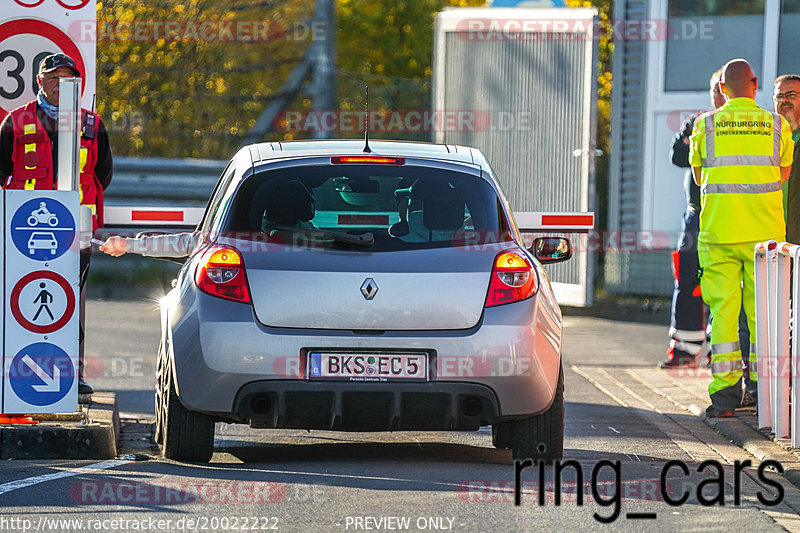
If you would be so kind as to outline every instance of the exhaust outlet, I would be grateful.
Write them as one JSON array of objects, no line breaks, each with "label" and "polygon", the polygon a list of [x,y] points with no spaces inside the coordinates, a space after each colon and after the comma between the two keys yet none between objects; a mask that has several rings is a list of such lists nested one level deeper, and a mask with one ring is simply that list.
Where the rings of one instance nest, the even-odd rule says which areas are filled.
[{"label": "exhaust outlet", "polygon": [[461,407],[462,412],[465,416],[472,417],[477,416],[481,411],[482,407],[482,403],[480,398],[476,396],[469,396],[463,400]]},{"label": "exhaust outlet", "polygon": [[264,414],[269,412],[272,408],[272,402],[269,396],[265,394],[258,394],[252,398],[250,403],[251,411],[255,414]]}]

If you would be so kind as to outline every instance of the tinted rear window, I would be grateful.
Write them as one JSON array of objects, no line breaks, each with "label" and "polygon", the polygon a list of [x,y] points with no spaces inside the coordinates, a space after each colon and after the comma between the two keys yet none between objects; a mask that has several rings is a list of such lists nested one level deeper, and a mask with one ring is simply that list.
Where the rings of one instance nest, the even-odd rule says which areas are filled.
[{"label": "tinted rear window", "polygon": [[[478,176],[454,171],[407,165],[401,166],[379,165],[324,165],[262,171],[246,179],[241,185],[234,198],[222,229],[226,231],[263,236],[301,245],[308,240],[291,238],[299,233],[307,236],[315,230],[353,234],[373,233],[374,243],[367,249],[372,252],[446,247],[509,241],[511,236],[497,196],[491,185]],[[347,249],[353,246],[319,237],[314,243],[329,242],[331,246]],[[296,233],[289,228],[299,228]]]}]

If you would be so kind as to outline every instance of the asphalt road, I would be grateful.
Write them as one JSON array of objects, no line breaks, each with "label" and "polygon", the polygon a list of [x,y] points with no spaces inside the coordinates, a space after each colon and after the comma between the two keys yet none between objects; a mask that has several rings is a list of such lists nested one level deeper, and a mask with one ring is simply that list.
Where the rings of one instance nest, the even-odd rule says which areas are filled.
[{"label": "asphalt road", "polygon": [[[470,532],[615,530],[620,531],[778,531],[798,528],[798,490],[767,471],[760,478],[756,468],[744,468],[738,477],[733,463],[749,456],[691,415],[670,411],[666,405],[648,412],[621,404],[580,375],[580,365],[603,367],[610,375],[623,366],[653,366],[662,356],[667,327],[580,317],[565,317],[566,425],[565,458],[576,462],[562,473],[561,504],[556,506],[553,467],[546,468],[541,479],[534,467],[521,471],[522,505],[514,506],[514,469],[509,452],[493,449],[489,429],[474,433],[428,433],[406,432],[376,434],[261,430],[218,424],[215,456],[209,465],[179,464],[161,459],[140,440],[148,426],[131,422],[152,418],[155,350],[159,338],[156,300],[130,302],[91,301],[88,307],[88,381],[99,390],[115,390],[123,417],[130,421],[127,440],[138,455],[114,461],[7,461],[0,470],[0,531],[217,531],[457,531]],[[667,471],[665,489],[672,499],[687,493],[687,502],[676,506],[665,504],[660,476],[668,461],[680,462]],[[721,475],[711,463],[702,474],[696,472],[702,460],[720,463]],[[780,506],[768,506],[758,500],[778,501],[778,485],[785,492]],[[723,492],[724,506],[713,499]],[[544,502],[538,499],[540,485],[544,488]],[[577,492],[585,494],[580,506]]]}]

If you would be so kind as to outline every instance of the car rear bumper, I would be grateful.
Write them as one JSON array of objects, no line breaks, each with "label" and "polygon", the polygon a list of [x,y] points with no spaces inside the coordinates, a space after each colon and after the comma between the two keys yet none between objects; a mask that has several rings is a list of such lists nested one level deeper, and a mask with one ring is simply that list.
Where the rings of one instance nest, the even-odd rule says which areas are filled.
[{"label": "car rear bumper", "polygon": [[432,430],[475,430],[497,418],[498,412],[497,398],[492,390],[485,386],[465,383],[406,383],[399,387],[395,384],[379,383],[375,384],[357,383],[357,387],[347,382],[318,382],[278,380],[251,382],[240,389],[233,404],[237,421],[249,423],[253,427],[359,431]]}]

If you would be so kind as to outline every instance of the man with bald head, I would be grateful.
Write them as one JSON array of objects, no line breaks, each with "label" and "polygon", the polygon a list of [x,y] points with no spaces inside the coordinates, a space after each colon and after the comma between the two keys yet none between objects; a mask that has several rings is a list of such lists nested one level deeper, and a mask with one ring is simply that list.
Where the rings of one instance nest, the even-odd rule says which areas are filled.
[{"label": "man with bald head", "polygon": [[[732,417],[742,398],[742,364],[738,333],[738,315],[743,303],[751,333],[755,332],[753,251],[757,243],[772,239],[780,241],[786,237],[781,186],[788,178],[792,162],[793,143],[789,123],[779,114],[763,110],[754,101],[759,82],[750,64],[745,59],[733,59],[723,67],[720,88],[726,99],[724,106],[700,116],[695,122],[690,142],[690,161],[695,181],[701,188],[700,232],[698,238],[698,250],[703,298],[710,307],[714,322],[711,338],[711,358],[712,380],[709,391],[712,403],[706,412],[707,417]],[[749,359],[750,381],[756,383],[756,353],[751,343]]]}]

